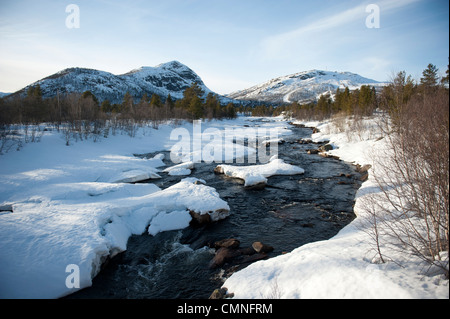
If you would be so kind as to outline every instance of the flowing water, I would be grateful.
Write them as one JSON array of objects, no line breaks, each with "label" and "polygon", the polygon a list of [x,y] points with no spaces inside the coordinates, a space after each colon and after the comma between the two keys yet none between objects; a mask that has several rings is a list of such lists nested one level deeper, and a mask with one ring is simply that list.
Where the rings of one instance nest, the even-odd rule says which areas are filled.
[{"label": "flowing water", "polygon": [[[113,258],[93,281],[93,285],[68,297],[75,298],[192,299],[208,298],[214,289],[221,287],[225,279],[235,271],[249,264],[225,264],[220,268],[210,270],[209,265],[216,251],[212,248],[213,242],[228,238],[236,238],[241,242],[240,248],[251,247],[253,242],[259,241],[274,247],[274,251],[268,254],[268,259],[287,252],[308,243],[328,239],[334,236],[355,218],[353,211],[355,194],[361,185],[360,176],[352,165],[332,158],[325,158],[318,155],[307,155],[306,149],[317,148],[317,145],[296,143],[301,139],[308,139],[311,135],[311,129],[294,127],[292,135],[285,137],[286,143],[279,145],[279,158],[305,169],[305,174],[290,176],[274,176],[269,178],[268,185],[262,190],[245,190],[242,181],[214,174],[213,170],[217,164],[197,164],[191,176],[205,180],[207,185],[216,189],[222,199],[229,203],[231,215],[224,220],[205,226],[191,226],[183,230],[160,233],[154,237],[147,234],[140,236],[134,236],[129,239],[127,251]],[[172,177],[166,175],[155,183],[161,188],[169,187],[185,177]]]}]

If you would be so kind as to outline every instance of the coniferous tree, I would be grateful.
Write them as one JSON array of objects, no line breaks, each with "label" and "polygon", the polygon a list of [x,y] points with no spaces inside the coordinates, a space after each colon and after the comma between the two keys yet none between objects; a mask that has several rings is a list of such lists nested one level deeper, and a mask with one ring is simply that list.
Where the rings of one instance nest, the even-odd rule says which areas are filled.
[{"label": "coniferous tree", "polygon": [[426,88],[430,88],[435,87],[438,83],[438,68],[434,65],[430,63],[426,69],[424,70],[422,74],[423,76],[420,80],[421,85]]},{"label": "coniferous tree", "polygon": [[159,95],[157,94],[153,94],[151,98],[150,105],[152,106],[161,107],[162,105],[161,99]]},{"label": "coniferous tree", "polygon": [[165,102],[165,105],[170,111],[174,106],[175,105],[172,98],[170,94],[169,94]]},{"label": "coniferous tree", "polygon": [[413,79],[412,79],[411,75],[406,76],[406,71],[401,71],[393,78],[391,83],[383,88],[381,95],[382,96],[383,104],[382,106],[387,110],[391,112],[397,112],[399,108],[403,107],[411,98],[415,92],[416,86]]},{"label": "coniferous tree", "polygon": [[195,95],[191,98],[189,105],[189,111],[193,119],[198,119],[203,117],[203,110],[201,98]]},{"label": "coniferous tree", "polygon": [[121,113],[132,115],[134,112],[134,105],[133,98],[129,92],[126,92],[126,93],[124,96],[121,107]]},{"label": "coniferous tree", "polygon": [[317,104],[317,108],[319,113],[322,117],[326,117],[330,115],[331,111],[331,99],[329,95],[330,94],[324,94],[320,96],[320,97]]},{"label": "coniferous tree", "polygon": [[100,107],[102,112],[107,113],[111,113],[113,110],[113,108],[109,100],[105,100],[101,103],[101,107]]},{"label": "coniferous tree", "polygon": [[343,93],[342,100],[342,110],[344,111],[348,114],[352,113],[352,99],[349,88],[347,87],[346,87]]},{"label": "coniferous tree", "polygon": [[98,106],[99,104],[99,102],[95,95],[90,91],[89,90],[84,92],[83,91],[82,98],[85,99],[92,99],[94,103]]},{"label": "coniferous tree", "polygon": [[231,102],[227,104],[226,109],[226,117],[230,119],[236,118],[236,110],[233,104]]},{"label": "coniferous tree", "polygon": [[47,108],[48,104],[44,103],[42,96],[42,91],[39,84],[35,86],[28,88],[26,97],[23,104],[23,118],[26,123],[36,123],[40,122],[45,121],[48,114]]}]

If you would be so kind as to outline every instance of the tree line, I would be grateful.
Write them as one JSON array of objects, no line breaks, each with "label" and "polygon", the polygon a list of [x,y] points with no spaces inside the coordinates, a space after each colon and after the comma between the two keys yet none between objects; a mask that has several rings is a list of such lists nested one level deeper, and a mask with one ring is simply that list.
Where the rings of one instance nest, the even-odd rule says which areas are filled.
[{"label": "tree line", "polygon": [[[436,66],[430,63],[417,83],[403,71],[396,74],[389,85],[383,88],[378,100],[380,106],[388,116],[385,122],[379,123],[387,147],[372,155],[378,165],[372,173],[376,184],[380,191],[369,195],[363,206],[367,214],[370,227],[368,232],[374,240],[374,248],[381,262],[393,261],[400,264],[412,256],[416,256],[428,264],[428,271],[435,272],[438,268],[448,280],[449,232],[449,71],[448,67],[444,77],[440,78]],[[399,252],[403,258],[394,257]]]},{"label": "tree line", "polygon": [[[161,97],[154,93],[151,97],[146,94],[138,101],[134,101],[133,97],[127,91],[121,103],[114,104],[107,100],[100,102],[90,90],[80,93],[56,94],[56,96],[48,98],[43,97],[41,87],[38,85],[28,88],[25,96],[15,95],[11,97],[0,98],[0,154],[15,146],[19,148],[23,142],[36,141],[42,133],[42,122],[45,126],[63,130],[68,145],[72,139],[81,140],[89,138],[97,139],[121,131],[133,137],[139,126],[150,125],[156,128],[165,121],[171,120],[177,122],[181,120],[234,118],[238,115],[233,104],[222,105],[217,95],[210,93],[203,99],[204,93],[196,82],[190,87],[186,88],[181,99],[175,100],[171,96]],[[20,129],[26,133],[23,140],[18,139]]]},{"label": "tree line", "polygon": [[350,116],[371,116],[376,109],[386,111],[393,116],[412,97],[416,95],[433,94],[440,90],[444,92],[448,91],[449,75],[449,71],[447,68],[445,77],[440,78],[438,74],[439,70],[435,65],[429,64],[423,72],[420,81],[415,81],[410,74],[407,76],[405,71],[399,72],[393,76],[389,84],[380,88],[376,88],[372,86],[364,85],[355,90],[351,90],[347,87],[343,89],[339,88],[332,94],[328,93],[321,95],[318,101],[301,104],[296,102],[287,105],[277,106],[266,105],[262,104],[257,106],[251,107],[240,106],[237,111],[256,116],[276,116],[283,113],[298,119],[311,120],[321,120],[333,117],[338,114]]},{"label": "tree line", "polygon": [[0,124],[36,124],[45,122],[50,123],[57,122],[61,123],[73,120],[88,120],[93,121],[118,117],[122,119],[131,119],[137,121],[159,121],[171,119],[197,119],[202,118],[209,119],[236,118],[236,111],[233,104],[222,105],[217,95],[210,93],[203,99],[204,92],[197,83],[185,89],[182,99],[175,100],[169,95],[165,98],[155,94],[149,97],[146,92],[139,101],[135,101],[128,91],[120,104],[112,104],[109,100],[105,100],[100,103],[95,95],[90,90],[82,93],[72,93],[46,98],[42,98],[42,91],[39,85],[29,87],[24,97],[16,95],[12,98],[7,97],[0,100]]}]

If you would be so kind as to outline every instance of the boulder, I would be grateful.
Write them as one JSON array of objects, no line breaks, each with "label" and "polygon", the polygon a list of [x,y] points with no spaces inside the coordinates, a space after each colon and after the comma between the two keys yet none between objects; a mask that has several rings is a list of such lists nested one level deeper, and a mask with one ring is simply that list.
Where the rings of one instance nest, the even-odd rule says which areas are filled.
[{"label": "boulder", "polygon": [[357,166],[356,164],[356,171],[360,173],[364,173],[369,172],[367,171],[373,167],[369,164],[362,166],[358,164]]},{"label": "boulder", "polygon": [[362,166],[358,164],[357,166],[356,164],[356,171],[362,174],[360,178],[359,177],[360,181],[364,182],[368,180],[369,176],[369,172],[368,171],[373,167],[369,164]]},{"label": "boulder", "polygon": [[194,211],[189,211],[190,214],[192,218],[191,224],[204,225],[224,219],[230,215],[230,211],[226,209],[219,209],[215,211],[211,211],[203,214],[198,213]]},{"label": "boulder", "polygon": [[227,263],[231,266],[238,265],[247,264],[263,259],[267,258],[267,253],[273,251],[273,247],[265,245],[260,242],[253,243],[252,247],[242,248],[238,248],[240,244],[239,240],[233,238],[229,238],[231,239],[226,239],[215,242],[214,246],[216,250],[214,258],[210,261],[209,266],[212,269],[220,267]]},{"label": "boulder", "polygon": [[272,246],[266,245],[260,242],[254,242],[252,245],[253,249],[258,253],[268,253],[273,251],[275,249]]},{"label": "boulder", "polygon": [[230,215],[230,211],[226,209],[219,209],[215,211],[213,211],[208,213],[210,217],[210,222],[216,222],[220,220],[224,219]]},{"label": "boulder", "polygon": [[233,263],[238,264],[247,264],[251,263],[267,258],[267,254],[265,253],[254,253],[250,255],[243,255],[236,257],[238,258],[233,259]]},{"label": "boulder", "polygon": [[220,165],[218,166],[214,169],[214,173],[217,174],[224,174],[224,170],[223,169]]},{"label": "boulder", "polygon": [[247,256],[255,254],[256,252],[252,247],[248,247],[246,248],[242,248],[238,250],[241,255],[247,255]]},{"label": "boulder", "polygon": [[333,150],[333,146],[330,144],[325,144],[327,145],[323,145],[319,147],[319,151],[322,152],[327,152]]},{"label": "boulder", "polygon": [[370,175],[366,172],[362,174],[360,178],[360,181],[364,182],[368,180],[369,176]]},{"label": "boulder", "polygon": [[210,268],[216,268],[220,267],[228,261],[240,255],[239,251],[235,249],[222,247],[217,250],[214,257],[211,261],[209,265]]},{"label": "boulder", "polygon": [[192,223],[199,225],[203,225],[211,223],[211,216],[208,214],[202,214],[192,211],[189,212],[192,218],[191,224]]},{"label": "boulder", "polygon": [[219,289],[215,289],[214,291],[209,298],[210,299],[217,300],[229,298],[233,298],[234,297],[234,293],[232,293],[228,294],[228,289],[224,287],[223,287]]},{"label": "boulder", "polygon": [[234,238],[229,238],[231,239],[225,239],[218,241],[214,243],[214,247],[217,249],[224,248],[230,248],[234,249],[239,247],[240,243],[240,241]]}]

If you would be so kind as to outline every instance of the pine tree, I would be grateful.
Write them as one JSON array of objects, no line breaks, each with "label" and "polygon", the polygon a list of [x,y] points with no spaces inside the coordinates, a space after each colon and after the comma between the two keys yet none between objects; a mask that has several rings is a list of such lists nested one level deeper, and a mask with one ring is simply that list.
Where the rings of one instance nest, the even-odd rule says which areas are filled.
[{"label": "pine tree", "polygon": [[370,115],[373,111],[376,105],[376,97],[375,88],[370,86],[362,85],[360,91],[358,98],[358,102],[359,110],[360,111],[362,115]]},{"label": "pine tree", "polygon": [[175,103],[174,103],[172,98],[170,94],[169,94],[165,102],[165,107],[166,107],[170,110],[174,107]]},{"label": "pine tree", "polygon": [[203,117],[203,110],[202,103],[201,99],[197,96],[193,96],[189,104],[189,111],[193,119],[198,119],[202,117]]},{"label": "pine tree", "polygon": [[141,99],[139,103],[139,104],[144,105],[149,103],[150,102],[150,98],[149,98],[147,93],[144,93],[144,94]]},{"label": "pine tree", "polygon": [[385,109],[395,113],[400,108],[405,105],[410,99],[413,95],[416,89],[416,85],[410,74],[407,77],[405,71],[401,71],[392,79],[392,83],[384,87],[382,93],[383,105]]},{"label": "pine tree", "polygon": [[102,112],[107,113],[109,113],[113,111],[113,108],[109,100],[104,100],[101,105],[101,108]]},{"label": "pine tree", "polygon": [[89,98],[93,100],[93,101],[98,107],[99,103],[99,102],[95,95],[90,91],[89,90],[84,92],[83,91],[82,98],[85,99],[89,99]]},{"label": "pine tree", "polygon": [[351,114],[352,112],[352,97],[350,91],[348,87],[345,87],[345,89],[342,98],[342,110],[346,112],[347,114]]},{"label": "pine tree", "polygon": [[126,92],[126,94],[124,96],[122,104],[122,111],[126,113],[128,112],[132,112],[133,110],[133,98],[129,92]]},{"label": "pine tree", "polygon": [[233,104],[230,101],[226,107],[226,117],[230,119],[236,118],[237,114],[236,116],[236,110]]},{"label": "pine tree", "polygon": [[331,100],[329,95],[328,94],[325,94],[321,95],[318,101],[317,106],[318,112],[319,112],[321,116],[325,117],[329,115],[330,115],[331,109]]},{"label": "pine tree", "polygon": [[157,94],[153,94],[151,99],[150,104],[152,106],[161,107],[162,105],[161,99],[159,95]]},{"label": "pine tree", "polygon": [[423,72],[423,76],[420,80],[421,85],[426,88],[430,88],[435,87],[438,83],[438,68],[434,65],[430,63],[427,68]]},{"label": "pine tree", "polygon": [[42,95],[42,91],[39,84],[35,86],[28,88],[26,97],[23,104],[23,115],[25,122],[35,123],[44,121],[44,118],[48,115],[47,104],[43,102]]},{"label": "pine tree", "polygon": [[204,93],[203,91],[198,84],[196,82],[192,84],[191,87],[187,88],[186,89],[183,94],[184,100],[185,98],[188,102],[189,101],[195,96],[201,98],[201,95],[202,97]]}]

